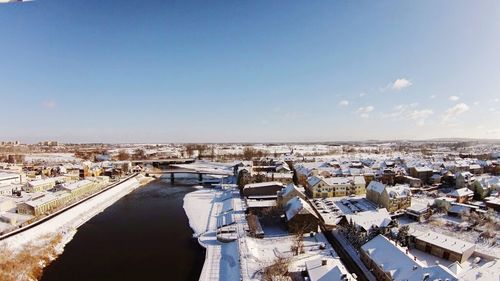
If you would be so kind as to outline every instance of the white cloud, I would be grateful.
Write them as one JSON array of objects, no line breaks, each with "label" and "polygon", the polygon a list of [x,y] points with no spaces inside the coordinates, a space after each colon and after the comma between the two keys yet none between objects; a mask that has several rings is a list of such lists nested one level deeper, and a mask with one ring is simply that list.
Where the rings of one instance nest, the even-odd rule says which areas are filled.
[{"label": "white cloud", "polygon": [[492,101],[497,102],[499,102],[500,100],[499,98],[496,98]]},{"label": "white cloud", "polygon": [[449,99],[451,101],[457,101],[461,98],[457,96],[452,95],[454,96],[449,96],[448,100]]},{"label": "white cloud", "polygon": [[349,105],[349,101],[347,100],[344,100],[340,101],[338,105],[344,107],[348,106]]},{"label": "white cloud", "polygon": [[370,113],[373,112],[374,108],[373,106],[369,105],[369,106],[357,108],[359,109],[355,112],[362,118],[368,118],[370,117]]},{"label": "white cloud", "polygon": [[476,101],[472,104],[475,106],[479,105],[479,103],[480,102]]},{"label": "white cloud", "polygon": [[445,123],[447,122],[455,119],[460,115],[469,110],[469,106],[464,103],[459,103],[452,107],[447,110],[446,111],[443,116],[442,122]]},{"label": "white cloud", "polygon": [[436,95],[432,95],[431,94],[430,99],[435,99],[436,97]]},{"label": "white cloud", "polygon": [[399,91],[412,85],[412,82],[404,78],[401,78],[397,79],[393,82],[389,84],[389,88],[393,90]]},{"label": "white cloud", "polygon": [[48,100],[43,102],[42,101],[42,105],[44,108],[51,109],[56,107],[56,105],[55,101],[51,100]]},{"label": "white cloud", "polygon": [[363,97],[366,96],[366,93],[363,92],[359,94],[359,97]]},{"label": "white cloud", "polygon": [[418,126],[423,126],[425,123],[426,119],[432,115],[433,115],[434,112],[432,110],[428,109],[424,109],[420,110],[415,110],[408,113],[408,118],[415,121]]},{"label": "white cloud", "polygon": [[398,105],[393,108],[392,112],[383,115],[383,117],[388,118],[403,120],[411,120],[415,121],[417,126],[423,126],[425,123],[425,120],[435,113],[430,109],[418,109],[418,103],[413,103],[411,104],[404,104]]}]

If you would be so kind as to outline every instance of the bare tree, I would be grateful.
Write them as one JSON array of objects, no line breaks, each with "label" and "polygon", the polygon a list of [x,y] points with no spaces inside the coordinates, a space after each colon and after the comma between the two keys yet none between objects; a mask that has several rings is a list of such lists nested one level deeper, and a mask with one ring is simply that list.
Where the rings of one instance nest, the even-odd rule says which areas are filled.
[{"label": "bare tree", "polygon": [[125,150],[120,150],[118,153],[118,157],[117,155],[118,160],[122,161],[127,160],[131,159],[130,158],[130,154]]},{"label": "bare tree", "polygon": [[133,155],[132,154],[133,159],[138,160],[142,160],[147,158],[147,156],[144,150],[139,148],[137,148],[136,150],[135,148]]},{"label": "bare tree", "polygon": [[273,264],[265,268],[263,274],[262,280],[265,281],[270,281],[275,280],[276,277],[282,277],[287,276],[289,272],[288,271],[289,262],[286,258],[278,257],[274,262]]}]

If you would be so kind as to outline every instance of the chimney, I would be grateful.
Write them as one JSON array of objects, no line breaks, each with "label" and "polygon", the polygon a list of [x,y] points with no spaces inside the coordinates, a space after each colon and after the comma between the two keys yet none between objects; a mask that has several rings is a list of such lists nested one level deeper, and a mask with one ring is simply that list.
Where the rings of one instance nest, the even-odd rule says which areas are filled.
[{"label": "chimney", "polygon": [[321,260],[323,261],[321,262],[322,266],[326,266],[327,264],[327,259],[325,258]]}]

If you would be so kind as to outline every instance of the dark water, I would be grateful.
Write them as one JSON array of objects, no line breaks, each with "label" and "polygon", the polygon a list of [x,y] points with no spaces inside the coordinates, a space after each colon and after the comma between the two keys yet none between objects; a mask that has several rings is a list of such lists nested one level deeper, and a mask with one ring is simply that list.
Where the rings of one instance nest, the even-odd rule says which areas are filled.
[{"label": "dark water", "polygon": [[185,194],[194,190],[191,186],[173,186],[167,183],[159,181],[154,181],[126,196],[79,228],[73,240],[67,244],[62,255],[47,267],[42,278],[43,281],[60,280],[104,280],[108,281],[117,280],[198,280],[204,261],[205,251],[192,236],[192,231],[189,226],[183,207],[183,198]]}]

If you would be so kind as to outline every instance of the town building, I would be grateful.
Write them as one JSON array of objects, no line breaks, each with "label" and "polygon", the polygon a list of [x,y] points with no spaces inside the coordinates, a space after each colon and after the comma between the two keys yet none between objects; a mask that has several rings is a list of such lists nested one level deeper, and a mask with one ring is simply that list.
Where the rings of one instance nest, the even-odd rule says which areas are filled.
[{"label": "town building", "polygon": [[427,167],[411,167],[409,170],[412,177],[420,179],[423,183],[428,183],[433,174],[433,170],[431,168]]},{"label": "town building", "polygon": [[465,203],[472,200],[475,193],[467,188],[461,188],[459,189],[454,190],[447,194],[447,196],[456,200],[456,202],[461,203]]},{"label": "town building", "polygon": [[56,179],[52,178],[45,178],[47,179],[42,179],[38,180],[30,181],[26,184],[25,191],[28,192],[32,193],[41,192],[51,189],[56,186]]},{"label": "town building", "polygon": [[243,187],[243,195],[246,197],[252,197],[256,198],[261,197],[267,197],[276,199],[277,197],[277,192],[281,190],[284,186],[283,183],[279,182],[262,182],[260,183],[256,183],[248,184]]},{"label": "town building", "polygon": [[38,216],[49,213],[61,206],[67,197],[67,193],[57,196],[52,193],[47,192],[47,193],[42,194],[34,197],[29,200],[22,203],[18,204],[18,213],[27,215]]},{"label": "town building", "polygon": [[347,281],[356,280],[349,272],[342,263],[339,258],[329,256],[307,261],[305,262],[307,274],[310,281]]},{"label": "town building", "polygon": [[295,197],[286,204],[285,209],[285,216],[287,221],[287,225],[290,232],[297,233],[318,232],[319,219],[317,215],[311,206],[303,198]]},{"label": "town building", "polygon": [[390,213],[405,209],[411,206],[411,192],[409,186],[405,185],[387,186],[381,183],[376,181],[371,181],[367,188],[366,198],[381,207],[387,209]]},{"label": "town building", "polygon": [[77,198],[83,195],[87,194],[91,192],[95,189],[97,185],[96,182],[89,180],[82,180],[67,185],[63,185],[61,189],[68,191],[71,195],[72,198]]},{"label": "town building", "polygon": [[300,188],[295,185],[296,184],[290,183],[292,184],[289,184],[277,193],[277,206],[281,208],[285,208],[283,207],[292,199],[296,197],[297,197],[301,198],[305,200],[306,198],[304,188]]},{"label": "town building", "polygon": [[457,189],[459,189],[469,187],[475,182],[476,178],[472,173],[468,172],[460,172],[460,173],[455,174],[456,180],[455,184]]},{"label": "town building", "polygon": [[348,223],[354,225],[358,229],[366,236],[372,228],[377,228],[381,229],[389,227],[392,223],[391,216],[385,208],[381,208],[381,209],[355,213],[351,214],[346,214],[344,219],[341,222],[342,225]]},{"label": "town building", "polygon": [[473,254],[475,249],[475,245],[459,239],[442,234],[430,231],[415,237],[414,236],[416,248],[420,250],[431,254],[440,258],[461,263],[467,261]]},{"label": "town building", "polygon": [[315,198],[320,198],[337,197],[353,195],[360,195],[365,194],[366,190],[365,187],[366,183],[363,176],[343,177],[333,177],[325,178],[321,176],[313,176],[308,179],[306,192],[310,197]]},{"label": "town building", "polygon": [[457,276],[448,268],[441,265],[426,266],[414,256],[412,257],[408,250],[397,246],[396,242],[392,242],[383,235],[378,235],[361,247],[360,254],[361,259],[366,266],[374,275],[380,281],[391,281],[395,280],[402,281],[418,281],[445,280],[454,281],[458,280]]}]

